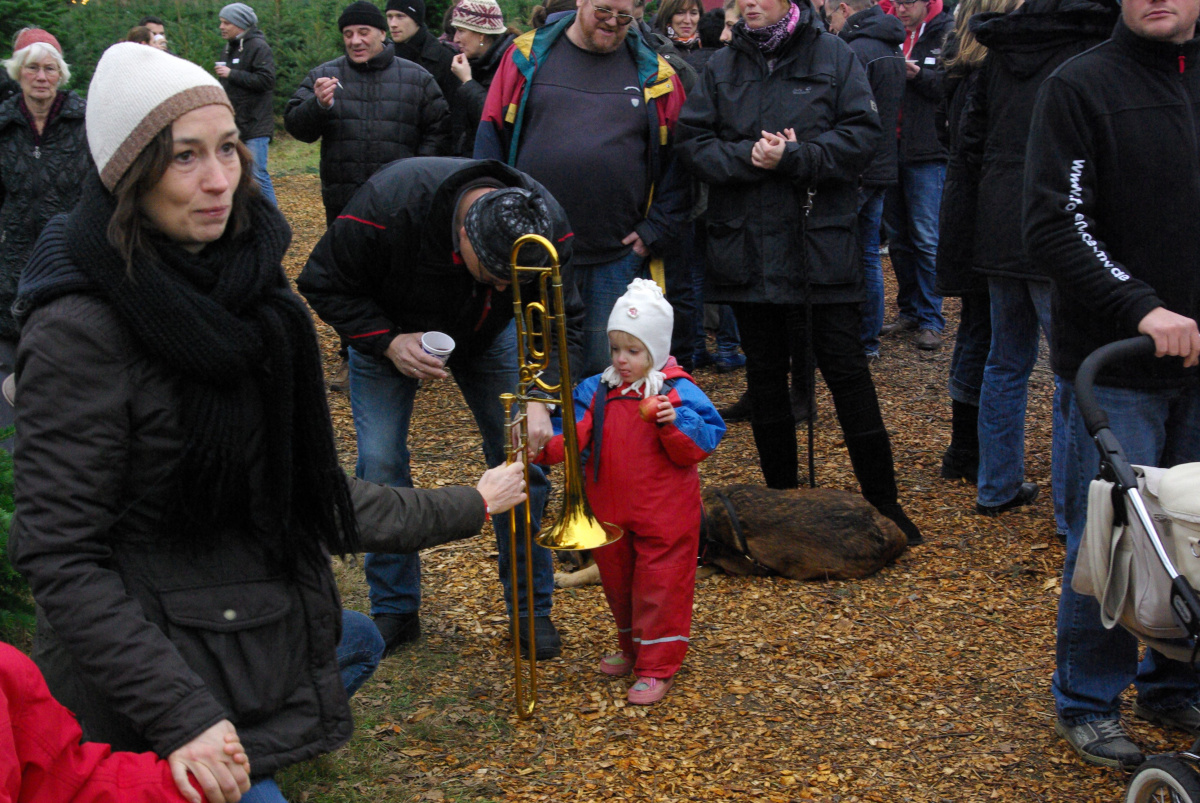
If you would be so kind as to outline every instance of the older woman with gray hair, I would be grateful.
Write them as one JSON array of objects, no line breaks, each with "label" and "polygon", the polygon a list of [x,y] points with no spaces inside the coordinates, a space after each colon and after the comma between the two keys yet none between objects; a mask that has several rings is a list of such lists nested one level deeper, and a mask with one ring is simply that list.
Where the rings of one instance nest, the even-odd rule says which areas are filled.
[{"label": "older woman with gray hair", "polygon": [[[57,38],[43,29],[25,28],[15,38],[13,56],[3,63],[9,76],[20,84],[20,92],[0,105],[0,382],[12,373],[18,330],[10,310],[15,297],[18,281],[38,236],[51,217],[72,208],[79,196],[82,178],[90,165],[84,126],[85,101],[76,94],[62,89],[71,75]],[[0,429],[13,423],[11,410],[0,405]]]}]

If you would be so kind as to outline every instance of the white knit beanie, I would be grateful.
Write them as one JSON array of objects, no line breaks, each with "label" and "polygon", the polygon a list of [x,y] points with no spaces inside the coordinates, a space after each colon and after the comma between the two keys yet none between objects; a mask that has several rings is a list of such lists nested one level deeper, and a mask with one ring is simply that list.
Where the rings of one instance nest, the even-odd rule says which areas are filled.
[{"label": "white knit beanie", "polygon": [[659,287],[654,281],[646,279],[635,279],[628,285],[626,293],[617,300],[608,319],[607,331],[623,331],[636,337],[650,350],[651,368],[660,372],[670,356],[670,346],[673,327],[673,311]]},{"label": "white knit beanie", "polygon": [[86,130],[89,147],[104,186],[112,191],[146,145],[167,126],[186,113],[206,105],[221,104],[233,110],[225,91],[213,76],[197,65],[156,48],[125,41],[109,47],[98,63],[87,93]]}]

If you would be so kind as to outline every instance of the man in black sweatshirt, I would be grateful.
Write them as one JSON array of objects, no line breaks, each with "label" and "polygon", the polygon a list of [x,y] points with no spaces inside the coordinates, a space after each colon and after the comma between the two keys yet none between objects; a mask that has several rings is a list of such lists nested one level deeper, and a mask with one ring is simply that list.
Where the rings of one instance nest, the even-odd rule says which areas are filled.
[{"label": "man in black sweatshirt", "polygon": [[1194,38],[1200,0],[1124,0],[1120,20],[1110,40],[1065,63],[1042,85],[1034,111],[1024,178],[1024,238],[1033,264],[1052,279],[1052,366],[1061,383],[1059,394],[1066,432],[1061,472],[1069,533],[1058,616],[1057,662],[1054,680],[1058,731],[1088,763],[1129,768],[1144,760],[1141,751],[1122,731],[1118,697],[1131,682],[1139,689],[1133,710],[1137,717],[1200,734],[1200,686],[1191,667],[1150,649],[1139,666],[1137,640],[1121,628],[1104,629],[1096,600],[1073,592],[1071,581],[1086,519],[1088,483],[1098,470],[1098,456],[1079,413],[1073,385],[1081,360],[1100,345],[1142,333],[1153,337],[1160,359],[1113,367],[1097,379],[1096,395],[1131,463],[1164,466],[1200,460],[1200,389],[1195,368],[1200,357],[1200,229],[1194,211],[1200,207],[1200,40]]}]

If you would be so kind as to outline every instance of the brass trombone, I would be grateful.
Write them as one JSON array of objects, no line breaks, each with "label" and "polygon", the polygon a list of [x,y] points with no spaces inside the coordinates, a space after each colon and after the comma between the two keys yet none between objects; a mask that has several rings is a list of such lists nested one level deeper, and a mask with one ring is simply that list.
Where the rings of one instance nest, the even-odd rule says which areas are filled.
[{"label": "brass trombone", "polygon": [[[561,270],[556,248],[548,239],[536,234],[525,234],[514,243],[511,253],[511,282],[517,338],[519,376],[516,393],[500,395],[506,412],[506,450],[509,463],[524,458],[528,444],[527,404],[534,402],[560,405],[565,450],[563,506],[554,526],[536,538],[538,544],[549,549],[582,550],[598,548],[619,539],[623,533],[615,525],[599,522],[591,511],[584,492],[570,376]],[[510,586],[512,598],[511,634],[515,676],[515,693],[518,718],[530,718],[537,702],[536,640],[534,616],[531,513],[528,502],[522,506],[524,539],[528,658],[521,659],[517,556],[518,508],[510,510]],[[521,247],[532,244],[540,247],[550,256],[548,266],[521,266],[518,257]],[[553,385],[542,379],[552,354],[551,324],[559,356],[559,381]],[[537,294],[526,304],[522,296],[522,279],[530,277]],[[525,486],[529,488],[529,465],[525,459]]]}]

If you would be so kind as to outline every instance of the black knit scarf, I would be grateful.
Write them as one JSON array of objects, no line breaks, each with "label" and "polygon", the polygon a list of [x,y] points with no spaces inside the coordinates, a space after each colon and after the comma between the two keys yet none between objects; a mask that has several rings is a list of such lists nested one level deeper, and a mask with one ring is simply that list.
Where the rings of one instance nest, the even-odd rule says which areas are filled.
[{"label": "black knit scarf", "polygon": [[[256,197],[251,203],[251,227],[236,238],[228,234],[195,255],[161,238],[154,241],[154,255],[135,256],[131,272],[105,233],[115,203],[93,173],[65,224],[66,254],[88,281],[92,292],[109,302],[145,349],[176,370],[180,378],[181,419],[185,440],[178,469],[175,511],[171,511],[171,529],[189,541],[230,528],[256,531],[270,554],[289,564],[298,558],[322,559],[321,546],[338,555],[355,551],[357,531],[345,476],[338,465],[315,331],[306,308],[287,283],[280,263],[292,234],[275,206]],[[261,425],[266,469],[254,480],[254,456],[247,453],[255,420]],[[261,400],[261,417],[250,414],[256,397]]]}]

